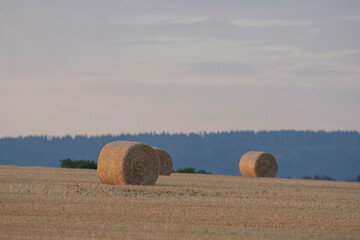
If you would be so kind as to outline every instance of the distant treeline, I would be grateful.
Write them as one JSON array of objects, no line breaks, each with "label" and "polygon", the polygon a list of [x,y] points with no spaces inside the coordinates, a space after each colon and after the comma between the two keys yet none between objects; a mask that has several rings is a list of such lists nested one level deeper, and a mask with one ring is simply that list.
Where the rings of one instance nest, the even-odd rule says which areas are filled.
[{"label": "distant treeline", "polygon": [[[72,160],[68,158],[66,159],[60,160],[60,164],[61,168],[70,168],[89,169],[97,169],[97,162],[96,162],[92,160]],[[208,174],[212,174],[206,171],[202,169],[200,170],[195,170],[197,169],[190,167],[186,167],[188,168],[182,168],[175,170],[173,168],[172,172],[175,173],[189,173]]]},{"label": "distant treeline", "polygon": [[277,176],[282,177],[303,178],[303,176],[330,176],[336,180],[354,179],[360,174],[360,134],[356,131],[334,131],[330,132],[320,131],[301,131],[286,130],[282,131],[238,131],[209,133],[205,132],[186,134],[153,133],[92,136],[65,136],[61,137],[31,136],[12,138],[0,138],[0,165],[15,164],[13,165],[59,167],[59,159],[88,159],[97,160],[101,148],[107,143],[112,141],[121,140],[144,142],[150,145],[162,148],[170,153],[174,162],[174,169],[184,168],[191,166],[196,169],[203,169],[214,174],[240,175],[238,165],[240,157],[248,151],[262,151],[272,153],[277,159],[279,168]]},{"label": "distant treeline", "polygon": [[326,180],[331,181],[335,181],[337,180],[328,176],[324,175],[323,176],[315,175],[314,177],[306,176],[303,177],[303,179],[318,180]]},{"label": "distant treeline", "polygon": [[[97,169],[97,164],[95,161],[91,160],[72,160],[68,158],[66,159],[60,160],[60,166],[63,168],[71,168],[90,169]],[[195,174],[193,173],[202,174],[213,174],[202,169],[200,170],[196,170],[196,169],[192,167],[188,167],[186,168],[180,168],[176,170],[172,170],[173,173],[186,173]],[[317,180],[321,180],[336,181],[336,179],[323,175],[324,176],[315,175],[314,177],[306,176],[303,177],[303,179]],[[359,174],[356,179],[350,180],[346,180],[349,181],[360,182],[360,174]]]},{"label": "distant treeline", "polygon": [[[303,179],[316,180],[321,180],[336,181],[336,179],[334,178],[328,177],[330,176],[322,175],[324,176],[315,175],[314,177],[306,176],[303,177]],[[360,182],[360,174],[359,174],[356,179],[349,180],[347,179],[344,181],[359,182]]]}]

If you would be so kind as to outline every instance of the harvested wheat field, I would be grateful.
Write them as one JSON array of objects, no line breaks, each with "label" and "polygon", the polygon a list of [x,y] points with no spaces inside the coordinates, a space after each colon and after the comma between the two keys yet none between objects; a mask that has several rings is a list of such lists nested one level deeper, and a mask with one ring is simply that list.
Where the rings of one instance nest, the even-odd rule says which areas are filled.
[{"label": "harvested wheat field", "polygon": [[161,239],[360,239],[360,183],[262,178],[250,178],[214,175],[184,174],[175,173],[170,176],[160,176],[154,186],[107,185],[100,182],[96,170],[59,169],[55,168],[0,166],[0,239]]}]

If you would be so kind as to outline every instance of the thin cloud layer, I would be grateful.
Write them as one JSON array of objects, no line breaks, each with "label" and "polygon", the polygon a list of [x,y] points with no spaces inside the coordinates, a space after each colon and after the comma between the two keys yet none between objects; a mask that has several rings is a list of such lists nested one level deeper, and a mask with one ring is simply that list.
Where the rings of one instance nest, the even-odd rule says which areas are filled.
[{"label": "thin cloud layer", "polygon": [[197,74],[216,75],[225,76],[229,75],[236,76],[249,75],[254,74],[257,72],[255,70],[251,68],[240,62],[203,62],[201,63],[187,64],[189,70],[185,71],[188,74]]},{"label": "thin cloud layer", "polygon": [[238,27],[258,27],[262,28],[265,27],[288,27],[303,26],[307,26],[312,25],[312,21],[310,20],[291,21],[287,20],[269,19],[259,20],[261,19],[239,19],[233,21],[233,24]]}]

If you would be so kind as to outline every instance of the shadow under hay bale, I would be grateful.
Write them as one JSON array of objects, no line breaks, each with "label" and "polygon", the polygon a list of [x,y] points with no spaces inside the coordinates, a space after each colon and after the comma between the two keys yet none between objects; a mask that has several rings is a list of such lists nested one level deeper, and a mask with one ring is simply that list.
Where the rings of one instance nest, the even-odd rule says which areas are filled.
[{"label": "shadow under hay bale", "polygon": [[168,176],[171,175],[173,167],[173,162],[172,158],[168,152],[160,148],[154,147],[153,147],[158,156],[158,157],[160,161],[160,175],[164,175]]},{"label": "shadow under hay bale", "polygon": [[275,158],[272,154],[263,152],[259,152],[251,151],[253,152],[248,152],[243,155],[240,160],[239,165],[240,172],[242,176],[247,177],[275,177],[277,173],[278,167],[277,162]]},{"label": "shadow under hay bale", "polygon": [[104,146],[99,155],[97,172],[101,182],[108,184],[120,184],[143,185],[152,185],[156,183],[160,170],[160,163],[157,155],[154,149],[149,145],[142,143],[126,141],[116,141],[108,143]]}]

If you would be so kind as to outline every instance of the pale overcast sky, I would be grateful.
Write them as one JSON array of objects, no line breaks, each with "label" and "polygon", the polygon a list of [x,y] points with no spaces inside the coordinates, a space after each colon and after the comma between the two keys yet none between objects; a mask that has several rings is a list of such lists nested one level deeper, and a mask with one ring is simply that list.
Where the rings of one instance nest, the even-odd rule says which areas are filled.
[{"label": "pale overcast sky", "polygon": [[227,0],[167,0],[131,0],[127,1],[103,0],[0,0],[0,136],[38,135],[111,134],[156,131],[176,132],[238,130],[310,129],[315,130],[360,130],[360,1],[342,0],[296,0],[291,1],[269,0],[249,1]]}]

